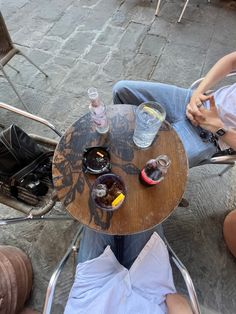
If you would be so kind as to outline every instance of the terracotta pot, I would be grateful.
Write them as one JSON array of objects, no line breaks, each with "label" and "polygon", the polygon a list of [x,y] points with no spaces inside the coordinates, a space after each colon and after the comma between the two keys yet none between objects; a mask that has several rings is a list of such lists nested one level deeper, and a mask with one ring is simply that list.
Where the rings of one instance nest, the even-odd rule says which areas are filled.
[{"label": "terracotta pot", "polygon": [[223,232],[225,241],[228,247],[232,254],[236,257],[236,209],[235,209],[229,213],[226,217],[224,221],[223,228]]},{"label": "terracotta pot", "polygon": [[17,314],[23,309],[25,302],[29,296],[32,286],[32,266],[30,261],[26,254],[18,248],[10,246],[0,246],[0,314]]}]

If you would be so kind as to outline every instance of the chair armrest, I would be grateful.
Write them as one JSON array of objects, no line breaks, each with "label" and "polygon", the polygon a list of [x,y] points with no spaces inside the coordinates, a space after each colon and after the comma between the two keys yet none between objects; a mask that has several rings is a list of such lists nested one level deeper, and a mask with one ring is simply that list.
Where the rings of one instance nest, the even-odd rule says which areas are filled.
[{"label": "chair armrest", "polygon": [[0,102],[0,108],[2,108],[15,113],[23,116],[30,119],[38,122],[45,125],[55,132],[57,135],[61,137],[62,135],[55,127],[55,126],[51,124],[51,123],[46,120],[42,118],[27,112],[11,106],[7,104]]},{"label": "chair armrest", "polygon": [[223,156],[218,156],[210,158],[210,162],[212,163],[219,164],[234,164],[236,161],[236,155],[225,155]]},{"label": "chair armrest", "polygon": [[197,88],[195,87],[199,87],[198,86],[202,81],[204,78],[205,77],[202,77],[198,79],[191,84],[189,88],[192,89],[190,90]]},{"label": "chair armrest", "polygon": [[29,221],[39,221],[43,220],[52,221],[57,221],[72,220],[74,219],[68,216],[49,216],[45,217],[44,215],[35,217],[30,214],[27,216],[26,216],[14,218],[0,219],[0,226],[3,226],[13,224],[21,223]]},{"label": "chair armrest", "polygon": [[65,265],[69,258],[71,253],[74,251],[76,242],[81,234],[84,226],[80,226],[78,231],[76,233],[70,245],[65,254],[59,263],[57,267],[53,273],[50,279],[46,293],[46,295],[42,314],[50,314],[54,295],[57,281]]},{"label": "chair armrest", "polygon": [[59,141],[47,138],[47,137],[40,136],[35,134],[29,133],[29,136],[39,144],[50,148],[51,149],[55,150],[57,145]]},{"label": "chair armrest", "polygon": [[198,301],[196,292],[190,275],[187,269],[179,259],[171,247],[165,237],[164,240],[164,241],[167,246],[169,252],[173,261],[181,273],[186,285],[188,292],[190,300],[192,310],[194,314],[201,314],[199,303]]},{"label": "chair armrest", "polygon": [[0,203],[19,211],[29,216],[13,218],[0,219],[0,225],[9,224],[10,224],[23,221],[32,220],[33,218],[40,217],[44,216],[46,214],[53,208],[57,201],[54,196],[53,198],[48,201],[47,202],[44,206],[36,209],[35,208],[33,209],[31,205],[25,204],[13,198],[9,197],[5,195],[0,195]]}]

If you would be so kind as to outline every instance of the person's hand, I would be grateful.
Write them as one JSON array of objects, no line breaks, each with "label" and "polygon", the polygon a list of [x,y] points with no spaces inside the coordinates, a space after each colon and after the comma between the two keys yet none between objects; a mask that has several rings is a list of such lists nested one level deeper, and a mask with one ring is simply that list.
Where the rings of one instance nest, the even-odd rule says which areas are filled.
[{"label": "person's hand", "polygon": [[206,96],[202,94],[197,93],[193,93],[193,94],[188,105],[187,106],[186,111],[186,115],[193,125],[197,126],[199,125],[198,120],[197,118],[201,118],[203,117],[202,114],[201,109],[204,101],[208,100],[210,96]]},{"label": "person's hand", "polygon": [[220,118],[218,112],[217,108],[215,104],[214,96],[208,96],[207,99],[209,99],[210,103],[210,107],[211,108],[207,109],[202,106],[198,109],[201,113],[201,115],[195,116],[195,119],[198,125],[204,129],[209,131],[213,133],[215,133],[219,128],[223,128],[224,126],[224,124]]}]

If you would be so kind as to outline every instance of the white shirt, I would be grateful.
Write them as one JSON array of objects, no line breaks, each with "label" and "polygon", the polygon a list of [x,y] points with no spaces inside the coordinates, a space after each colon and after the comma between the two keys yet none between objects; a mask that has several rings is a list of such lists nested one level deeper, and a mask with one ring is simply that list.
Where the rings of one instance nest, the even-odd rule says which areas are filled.
[{"label": "white shirt", "polygon": [[[228,86],[223,87],[217,90],[214,94],[215,101],[218,111],[220,117],[226,127],[232,128],[236,130],[236,82],[235,84]],[[219,144],[221,149],[223,150],[228,148],[230,147],[226,144],[220,139],[219,140]]]},{"label": "white shirt", "polygon": [[109,246],[107,246],[103,253],[95,259],[78,264],[74,283],[71,290],[64,314],[83,314],[88,313],[95,314],[162,314],[167,313],[165,298],[167,294],[176,292],[173,281],[172,270],[170,265],[168,252],[164,243],[157,233],[154,233],[137,258],[129,270],[122,266],[117,260]]}]

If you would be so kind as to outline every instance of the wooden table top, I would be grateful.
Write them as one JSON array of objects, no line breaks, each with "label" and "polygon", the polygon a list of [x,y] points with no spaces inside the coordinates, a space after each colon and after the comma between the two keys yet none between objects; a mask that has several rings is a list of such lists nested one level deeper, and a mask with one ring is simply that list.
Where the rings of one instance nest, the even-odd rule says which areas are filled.
[{"label": "wooden table top", "polygon": [[[97,133],[90,119],[89,113],[78,120],[67,130],[56,148],[53,161],[53,181],[59,198],[64,204],[69,213],[77,220],[83,224],[93,229],[104,233],[122,235],[130,234],[145,231],[164,221],[178,205],[184,192],[187,178],[188,164],[184,148],[178,136],[171,126],[165,122],[161,128],[151,147],[144,149],[137,148],[132,140],[135,120],[135,106],[129,105],[112,105],[107,107],[110,129],[108,133],[104,135]],[[106,212],[96,207],[90,198],[90,188],[97,176],[84,173],[82,169],[82,161],[84,148],[93,146],[109,146],[112,165],[112,172],[122,177],[127,189],[127,195],[125,201],[119,209],[113,212]],[[168,155],[171,160],[171,164],[164,180],[154,187],[145,187],[139,181],[139,172],[148,160],[162,154]]]}]

